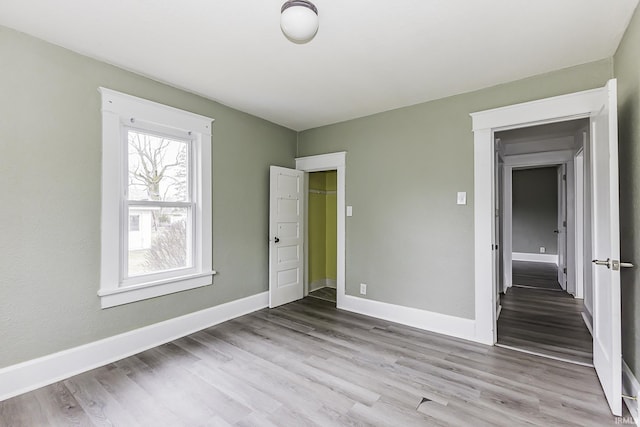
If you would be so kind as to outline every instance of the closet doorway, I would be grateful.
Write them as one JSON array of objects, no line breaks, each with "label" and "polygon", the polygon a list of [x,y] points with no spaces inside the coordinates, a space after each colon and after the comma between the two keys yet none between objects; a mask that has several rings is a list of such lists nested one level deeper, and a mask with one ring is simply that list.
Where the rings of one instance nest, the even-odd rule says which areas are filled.
[{"label": "closet doorway", "polygon": [[314,298],[336,303],[337,273],[337,170],[310,172],[308,176],[307,241],[308,248],[307,252],[308,296]]}]

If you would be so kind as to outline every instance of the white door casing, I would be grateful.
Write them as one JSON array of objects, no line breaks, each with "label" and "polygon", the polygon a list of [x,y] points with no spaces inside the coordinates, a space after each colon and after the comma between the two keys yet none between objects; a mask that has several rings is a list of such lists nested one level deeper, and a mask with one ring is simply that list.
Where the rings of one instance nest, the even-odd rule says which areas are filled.
[{"label": "white door casing", "polygon": [[[599,170],[596,176],[591,175],[591,180],[597,188],[591,191],[598,199],[591,201],[591,206],[597,207],[598,220],[592,221],[594,233],[598,233],[598,256],[619,261],[619,217],[617,169],[617,131],[616,80],[609,81],[605,87],[483,111],[472,113],[474,140],[474,171],[475,303],[475,340],[492,345],[496,343],[496,326],[493,264],[492,260],[494,215],[494,133],[498,131],[590,117],[594,123],[591,149],[597,150],[589,168],[596,166]],[[599,265],[598,273],[601,286],[594,293],[593,323],[598,324],[599,338],[594,337],[594,364],[613,415],[620,415],[622,407],[621,390],[620,281],[619,272]]]},{"label": "white door casing", "polygon": [[346,152],[335,152],[331,153],[296,158],[296,169],[307,173],[312,172],[333,170],[337,170],[337,266],[337,277],[336,304],[337,308],[344,308],[344,303],[346,296],[345,290],[346,274],[346,200]]},{"label": "white door casing", "polygon": [[582,149],[575,155],[575,211],[576,215],[575,228],[576,232],[575,245],[575,297],[580,299],[584,298],[583,294],[584,290],[584,225],[584,221],[585,217],[584,212],[584,149]]},{"label": "white door casing", "polygon": [[[592,246],[594,260],[620,260],[620,243],[619,220],[617,114],[617,105],[616,80],[608,81],[606,89],[603,93],[601,110],[591,117],[591,156],[592,184],[591,188],[592,200]],[[606,266],[593,264],[594,305],[593,310],[594,365],[608,401],[614,414],[621,415],[622,411],[621,391],[622,387],[621,370],[621,324],[620,275],[619,267],[610,262]]]},{"label": "white door casing", "polygon": [[557,220],[557,244],[558,266],[558,282],[565,291],[567,290],[567,279],[566,275],[567,261],[567,177],[566,164],[563,164],[558,167],[558,190],[557,195],[558,203],[557,207],[558,211]]},{"label": "white door casing", "polygon": [[269,258],[269,307],[272,308],[303,298],[303,275],[304,260],[303,256],[304,242],[303,224],[304,214],[303,196],[304,184],[304,172],[271,165],[270,170]]}]

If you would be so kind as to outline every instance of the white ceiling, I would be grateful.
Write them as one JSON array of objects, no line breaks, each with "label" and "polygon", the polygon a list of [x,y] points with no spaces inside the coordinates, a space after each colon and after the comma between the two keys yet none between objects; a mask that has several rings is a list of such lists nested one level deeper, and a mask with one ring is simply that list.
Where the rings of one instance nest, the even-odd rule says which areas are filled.
[{"label": "white ceiling", "polygon": [[1,0],[0,5],[0,24],[16,29],[84,54],[187,90],[295,130],[302,130],[482,88],[562,68],[610,57],[617,47],[638,0],[405,0],[392,1],[366,0],[315,0],[320,19],[320,31],[309,44],[296,45],[287,40],[279,29],[279,17],[282,0]]}]

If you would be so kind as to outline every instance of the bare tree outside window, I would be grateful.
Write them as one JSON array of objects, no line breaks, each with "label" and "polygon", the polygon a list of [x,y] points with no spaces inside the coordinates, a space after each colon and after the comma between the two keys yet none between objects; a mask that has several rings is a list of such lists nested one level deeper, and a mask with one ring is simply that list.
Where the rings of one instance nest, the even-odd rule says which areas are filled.
[{"label": "bare tree outside window", "polygon": [[[188,263],[187,256],[187,227],[188,209],[184,207],[171,207],[162,202],[189,202],[188,157],[188,142],[136,131],[131,129],[128,133],[128,196],[131,216],[133,210],[143,218],[149,218],[148,222],[142,221],[139,235],[129,235],[130,245],[139,249],[129,251],[129,274],[140,274],[186,267]],[[158,205],[148,204],[135,205],[135,201],[159,201]],[[147,242],[136,242],[132,245],[131,238],[145,239],[145,231],[148,235]]]}]

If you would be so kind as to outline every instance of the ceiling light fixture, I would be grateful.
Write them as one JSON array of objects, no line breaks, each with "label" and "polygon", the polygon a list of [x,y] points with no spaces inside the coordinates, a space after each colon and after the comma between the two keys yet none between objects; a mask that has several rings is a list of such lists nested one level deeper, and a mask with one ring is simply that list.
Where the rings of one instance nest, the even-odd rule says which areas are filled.
[{"label": "ceiling light fixture", "polygon": [[290,40],[296,43],[305,43],[311,40],[317,32],[319,24],[318,13],[316,6],[309,1],[305,0],[289,0],[282,5],[281,12],[281,28],[286,37]]}]

